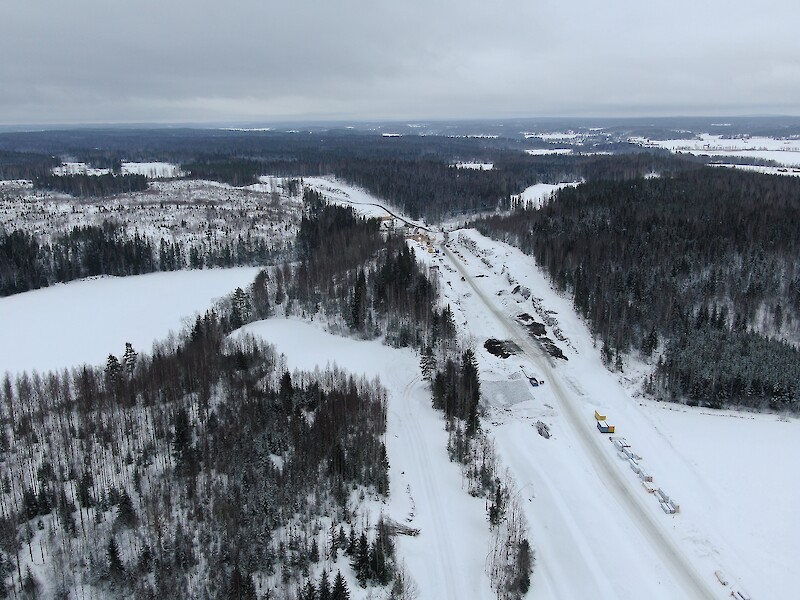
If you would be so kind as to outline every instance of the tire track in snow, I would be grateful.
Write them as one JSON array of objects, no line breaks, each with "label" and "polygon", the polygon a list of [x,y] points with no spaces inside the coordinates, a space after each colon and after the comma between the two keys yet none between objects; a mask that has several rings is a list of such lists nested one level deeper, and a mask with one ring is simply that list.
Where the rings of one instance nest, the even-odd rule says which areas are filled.
[{"label": "tire track in snow", "polygon": [[425,504],[415,500],[418,515],[421,508],[427,505],[430,511],[430,522],[436,542],[436,561],[438,565],[438,571],[444,580],[444,591],[447,599],[456,600],[465,596],[457,592],[456,576],[450,558],[456,556],[448,530],[448,525],[445,510],[430,468],[431,464],[428,456],[436,452],[442,452],[441,448],[430,448],[428,439],[421,431],[414,412],[412,391],[417,386],[421,385],[419,375],[406,385],[402,393],[402,407],[400,429],[404,435],[407,447],[412,452],[417,470],[424,486],[424,493],[427,500]]},{"label": "tire track in snow", "polygon": [[[512,461],[507,464],[518,473],[525,472],[533,484],[537,502],[546,502],[556,509],[554,513],[557,519],[544,526],[547,530],[544,534],[550,543],[559,545],[561,556],[570,555],[572,563],[569,569],[546,556],[537,557],[536,569],[541,569],[546,580],[547,591],[559,599],[584,597],[613,598],[619,595],[599,564],[594,554],[588,550],[589,546],[585,535],[569,510],[569,503],[546,471],[539,466],[526,447],[520,443],[520,437],[511,436],[509,440],[513,453],[509,455]],[[570,572],[581,571],[582,577],[571,579]],[[565,531],[569,532],[569,536],[560,535]],[[495,443],[503,443],[502,439]],[[538,576],[535,569],[534,577]],[[591,581],[585,580],[590,576]]]}]

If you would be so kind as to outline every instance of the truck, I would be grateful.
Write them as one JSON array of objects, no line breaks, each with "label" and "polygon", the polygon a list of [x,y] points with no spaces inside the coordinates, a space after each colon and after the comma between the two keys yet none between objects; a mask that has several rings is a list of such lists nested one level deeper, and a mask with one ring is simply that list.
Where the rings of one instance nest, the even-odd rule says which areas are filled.
[{"label": "truck", "polygon": [[600,414],[598,410],[595,410],[594,415],[596,420],[599,421],[604,421],[608,418],[604,415]]}]

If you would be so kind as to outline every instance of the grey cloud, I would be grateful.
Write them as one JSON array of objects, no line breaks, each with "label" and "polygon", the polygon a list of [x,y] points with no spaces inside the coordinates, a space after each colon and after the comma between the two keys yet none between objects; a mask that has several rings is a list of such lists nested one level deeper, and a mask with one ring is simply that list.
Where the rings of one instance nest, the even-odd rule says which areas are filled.
[{"label": "grey cloud", "polygon": [[580,114],[708,114],[774,112],[800,114],[800,40],[794,30],[800,19],[800,6],[789,0],[768,0],[764,2],[663,0],[609,0],[603,3],[581,0],[422,1],[288,1],[120,0],[11,0],[0,7],[4,33],[0,41],[0,123],[249,120],[301,117],[389,118]]}]

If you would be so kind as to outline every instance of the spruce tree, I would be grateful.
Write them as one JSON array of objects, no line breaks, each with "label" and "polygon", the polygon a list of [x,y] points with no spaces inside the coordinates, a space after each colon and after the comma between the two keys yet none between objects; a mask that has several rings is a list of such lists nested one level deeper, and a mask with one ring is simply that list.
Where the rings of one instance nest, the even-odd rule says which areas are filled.
[{"label": "spruce tree", "polygon": [[107,549],[107,553],[109,570],[109,574],[112,579],[119,579],[123,577],[125,573],[125,570],[122,561],[119,548],[113,536],[112,536],[109,541]]},{"label": "spruce tree", "polygon": [[348,587],[340,571],[337,571],[337,574],[334,580],[334,582],[331,596],[331,600],[349,600],[350,596]]},{"label": "spruce tree", "polygon": [[329,579],[327,570],[323,570],[320,578],[320,582],[318,588],[318,600],[331,600],[331,591]]}]

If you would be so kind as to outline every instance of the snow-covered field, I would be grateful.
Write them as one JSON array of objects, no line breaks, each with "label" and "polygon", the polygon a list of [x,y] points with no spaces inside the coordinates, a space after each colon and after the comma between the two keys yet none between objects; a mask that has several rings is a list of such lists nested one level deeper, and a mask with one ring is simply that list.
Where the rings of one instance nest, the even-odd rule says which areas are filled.
[{"label": "snow-covered field", "polygon": [[780,176],[789,176],[800,177],[800,168],[778,167],[772,167],[752,165],[723,163],[716,163],[711,166],[726,168],[730,168]]},{"label": "snow-covered field", "polygon": [[53,174],[61,176],[66,175],[89,175],[93,176],[106,175],[112,172],[107,168],[94,168],[83,162],[66,162],[61,165],[52,169]]},{"label": "snow-covered field", "polygon": [[[345,183],[333,177],[305,177],[303,181],[304,185],[309,186],[323,194],[327,201],[340,205],[353,207],[357,213],[368,218],[387,218],[391,216],[401,216],[400,211],[385,201],[377,199],[361,188]],[[403,217],[402,220],[410,224],[424,227],[424,223]]]},{"label": "snow-covered field", "polygon": [[[800,461],[800,421],[768,415],[752,416],[729,412],[692,411],[680,406],[648,402],[638,397],[635,385],[605,370],[586,327],[573,312],[569,301],[556,294],[528,256],[470,231],[476,250],[452,241],[456,263],[437,256],[447,301],[453,306],[461,330],[472,337],[481,365],[484,397],[489,406],[488,420],[503,461],[511,468],[524,499],[537,557],[532,598],[645,598],[726,597],[732,588],[749,591],[756,598],[789,598],[800,575],[800,567],[789,557],[800,556],[800,520],[793,518],[793,501],[800,489],[800,471],[783,467]],[[504,360],[485,352],[483,342],[489,337],[508,337],[521,334],[505,317],[528,313],[542,323],[545,317],[554,318],[563,341],[558,340],[552,325],[547,327],[548,334],[567,355],[568,361],[513,356]],[[681,507],[678,515],[666,515],[625,461],[595,428],[594,409],[603,412],[641,458],[640,464]],[[545,385],[533,389],[522,376],[521,368],[546,380]],[[548,425],[553,437],[544,440],[533,426],[539,420]],[[532,291],[531,300],[511,291],[517,284]],[[730,583],[723,587],[714,575],[719,570]],[[462,282],[458,265],[469,278]],[[579,424],[569,415],[577,411]]]},{"label": "snow-covered field", "polygon": [[470,162],[461,162],[453,164],[454,167],[461,169],[486,170],[492,170],[495,164],[491,163]]},{"label": "snow-covered field", "polygon": [[523,132],[523,134],[526,139],[535,138],[541,139],[545,141],[571,141],[579,138],[582,135],[571,130],[566,132]]},{"label": "snow-covered field", "polygon": [[512,198],[512,204],[521,203],[530,208],[538,208],[557,191],[565,187],[578,185],[579,182],[552,184],[538,183],[528,187],[519,195]]},{"label": "snow-covered field", "polygon": [[149,351],[154,341],[165,339],[170,331],[179,332],[185,320],[210,308],[217,298],[230,293],[238,286],[247,287],[260,269],[256,268],[235,268],[157,273],[121,278],[107,277],[78,281],[6,297],[0,299],[0,330],[3,342],[0,346],[0,373],[8,372],[59,370],[85,363],[104,364],[109,354],[121,355],[127,342],[131,342],[136,350]]},{"label": "snow-covered field", "polygon": [[747,157],[773,160],[779,164],[789,166],[800,166],[800,139],[781,139],[765,137],[753,137],[727,138],[718,135],[700,134],[696,139],[637,141],[647,146],[665,148],[673,152],[687,152],[695,155]]},{"label": "snow-covered field", "polygon": [[542,155],[559,154],[564,155],[573,153],[571,148],[538,148],[536,149],[528,149],[524,151],[528,154],[536,156]]},{"label": "snow-covered field", "polygon": [[181,177],[183,173],[178,165],[164,162],[123,162],[121,168],[122,174],[137,174],[144,175],[151,179],[160,178],[172,178]]},{"label": "snow-covered field", "polygon": [[[175,178],[184,175],[179,166],[171,163],[161,162],[133,162],[123,161],[121,165],[121,170],[122,174],[135,174],[144,175],[150,178]],[[53,174],[58,175],[71,175],[75,174],[90,175],[103,175],[111,173],[111,170],[107,168],[94,168],[82,162],[65,162],[61,166],[53,168]]]}]

